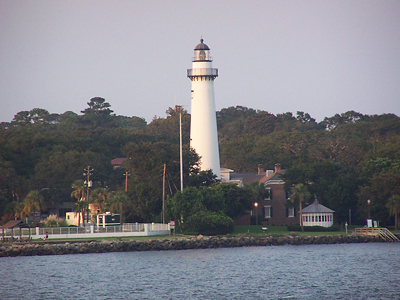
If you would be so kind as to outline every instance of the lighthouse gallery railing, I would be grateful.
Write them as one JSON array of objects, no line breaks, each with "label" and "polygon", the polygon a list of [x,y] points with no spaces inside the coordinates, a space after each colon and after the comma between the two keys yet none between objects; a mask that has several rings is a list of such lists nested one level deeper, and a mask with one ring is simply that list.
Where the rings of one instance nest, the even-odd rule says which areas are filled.
[{"label": "lighthouse gallery railing", "polygon": [[187,75],[188,77],[199,76],[210,76],[217,77],[218,75],[218,69],[216,68],[196,68],[194,69],[188,69],[187,71]]}]

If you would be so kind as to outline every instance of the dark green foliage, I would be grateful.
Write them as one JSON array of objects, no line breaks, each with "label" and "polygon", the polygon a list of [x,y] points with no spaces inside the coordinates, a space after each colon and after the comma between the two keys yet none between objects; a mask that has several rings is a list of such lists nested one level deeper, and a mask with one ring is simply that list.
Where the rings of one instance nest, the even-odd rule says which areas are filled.
[{"label": "dark green foliage", "polygon": [[[167,209],[167,221],[173,220],[177,223],[178,230],[188,233],[198,233],[210,235],[223,234],[222,232],[230,232],[230,227],[233,223],[232,218],[243,214],[252,206],[249,200],[252,196],[250,192],[240,188],[235,185],[230,185],[218,184],[212,187],[188,187],[184,189],[183,193],[177,192],[174,197],[168,198],[166,205]],[[207,217],[202,221],[201,217]]]},{"label": "dark green foliage", "polygon": [[[366,218],[368,214],[368,209],[370,212],[370,216],[375,220],[380,220],[383,226],[387,226],[389,220],[386,205],[391,197],[398,195],[400,195],[400,160],[382,159],[378,159],[369,161],[364,169],[363,177],[365,178],[365,184],[359,188],[358,199],[358,205],[362,215]],[[366,200],[371,200],[369,205]]]},{"label": "dark green foliage", "polygon": [[[331,232],[340,231],[340,226],[336,224],[335,224],[330,227],[314,226],[304,226],[304,232]],[[293,224],[288,226],[287,225],[287,230],[290,231],[301,231],[301,226],[297,224]]]},{"label": "dark green foliage", "polygon": [[361,183],[359,176],[354,167],[343,166],[342,164],[326,161],[309,161],[304,163],[300,163],[287,170],[285,174],[282,176],[285,181],[285,188],[288,192],[293,185],[300,183],[305,184],[313,197],[305,205],[311,204],[315,197],[322,204],[335,211],[335,218],[340,222],[348,221],[349,209],[353,211],[353,217],[356,217],[357,209],[357,193],[358,187]]},{"label": "dark green foliage", "polygon": [[[187,111],[179,107],[169,108],[165,118],[157,117],[148,125],[143,118],[114,115],[110,105],[104,98],[97,97],[90,99],[81,115],[70,111],[60,114],[55,114],[39,108],[17,113],[12,122],[0,123],[0,214],[11,212],[30,190],[38,190],[48,203],[70,201],[71,185],[75,180],[83,179],[83,169],[90,165],[93,170],[93,188],[106,187],[112,192],[124,190],[125,170],[129,172],[128,192],[129,202],[124,213],[128,221],[161,221],[163,164],[167,164],[166,181],[166,193],[171,199],[180,188],[179,159],[179,119],[182,115],[183,150],[184,156],[184,186],[196,187],[204,209],[223,213],[232,218],[249,209],[249,198],[242,189],[217,184],[215,193],[200,191],[200,187],[214,187],[217,181],[211,172],[198,170],[198,155],[189,147],[190,116]],[[256,172],[260,163],[266,169],[272,169],[278,161],[286,171],[285,178],[289,190],[293,184],[304,183],[319,202],[335,211],[335,220],[342,222],[348,221],[349,208],[352,212],[352,223],[364,224],[367,213],[366,199],[371,199],[370,210],[372,218],[389,225],[393,223],[386,205],[390,198],[398,192],[399,181],[400,139],[400,118],[393,114],[374,115],[370,116],[351,111],[329,117],[318,123],[306,112],[287,112],[275,115],[265,111],[238,106],[223,109],[217,113],[221,166],[240,172]],[[130,157],[125,168],[113,170],[109,162],[116,157]]]},{"label": "dark green foliage", "polygon": [[220,191],[224,200],[224,208],[223,212],[232,219],[243,214],[251,209],[252,209],[252,196],[250,191],[239,187],[235,184],[220,184],[215,187],[215,190]]},{"label": "dark green foliage", "polygon": [[234,232],[234,225],[233,220],[229,217],[223,214],[214,212],[205,211],[201,211],[189,217],[183,225],[183,231],[193,233],[205,235],[223,235]]}]

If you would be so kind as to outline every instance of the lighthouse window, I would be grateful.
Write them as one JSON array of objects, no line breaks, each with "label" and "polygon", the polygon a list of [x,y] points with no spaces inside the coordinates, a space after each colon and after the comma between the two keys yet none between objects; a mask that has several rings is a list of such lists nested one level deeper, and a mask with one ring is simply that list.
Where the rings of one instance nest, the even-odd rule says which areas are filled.
[{"label": "lighthouse window", "polygon": [[202,60],[206,59],[205,58],[205,51],[201,50],[203,51],[200,51],[199,55],[199,59]]}]

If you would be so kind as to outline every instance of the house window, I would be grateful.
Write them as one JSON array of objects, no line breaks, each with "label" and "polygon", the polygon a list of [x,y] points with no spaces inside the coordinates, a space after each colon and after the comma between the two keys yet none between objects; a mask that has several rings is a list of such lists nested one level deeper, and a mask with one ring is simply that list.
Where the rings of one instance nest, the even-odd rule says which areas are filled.
[{"label": "house window", "polygon": [[67,217],[68,221],[70,218],[69,214]]},{"label": "house window", "polygon": [[266,187],[266,198],[263,200],[271,200],[272,196],[271,198],[272,195],[272,192],[270,187]]},{"label": "house window", "polygon": [[294,217],[294,207],[289,207],[288,210],[288,217]]},{"label": "house window", "polygon": [[267,218],[271,218],[271,206],[264,206],[264,217]]}]

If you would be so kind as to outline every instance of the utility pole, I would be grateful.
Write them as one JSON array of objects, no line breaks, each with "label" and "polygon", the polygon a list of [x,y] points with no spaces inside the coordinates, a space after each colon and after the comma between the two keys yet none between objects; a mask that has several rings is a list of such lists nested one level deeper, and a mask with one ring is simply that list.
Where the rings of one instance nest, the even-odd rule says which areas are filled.
[{"label": "utility pole", "polygon": [[162,198],[163,202],[162,206],[163,216],[163,224],[165,224],[165,180],[166,168],[166,164],[164,164],[163,177],[163,200]]},{"label": "utility pole", "polygon": [[183,192],[183,154],[182,131],[182,106],[178,105],[176,105],[176,111],[177,113],[179,109],[179,123],[180,129],[179,127],[180,133],[180,178],[181,188],[181,192]]},{"label": "utility pole", "polygon": [[180,168],[181,186],[181,192],[183,192],[183,154],[182,136],[182,107],[180,107]]},{"label": "utility pole", "polygon": [[[121,201],[120,206],[120,224],[121,230],[122,232],[123,216],[123,204]],[[127,194],[128,186],[128,176],[130,175],[127,170],[126,170],[125,174],[122,175],[125,175],[125,191]]]},{"label": "utility pole", "polygon": [[124,175],[123,173],[124,176],[125,174],[125,192],[127,192],[128,188],[128,176],[130,175],[127,170]]},{"label": "utility pole", "polygon": [[[85,183],[87,187],[86,200],[88,203],[88,208],[89,206],[89,192],[91,185],[92,187],[92,182],[90,180],[90,175],[94,175],[93,174],[94,169],[90,169],[90,166],[88,166],[87,169],[84,169],[85,173],[82,174],[85,176],[87,176],[87,181],[86,179]],[[89,221],[89,210],[87,207],[87,221]],[[81,217],[84,218],[84,216]]]}]

